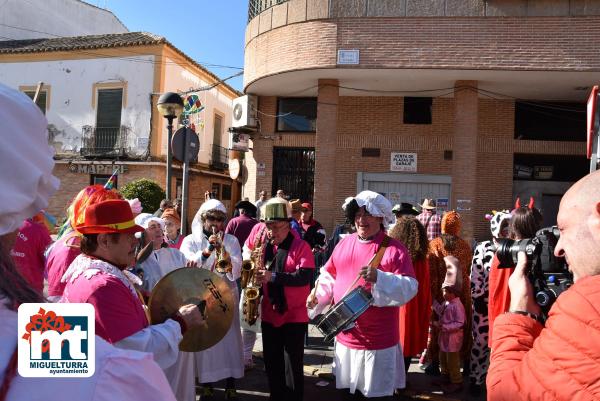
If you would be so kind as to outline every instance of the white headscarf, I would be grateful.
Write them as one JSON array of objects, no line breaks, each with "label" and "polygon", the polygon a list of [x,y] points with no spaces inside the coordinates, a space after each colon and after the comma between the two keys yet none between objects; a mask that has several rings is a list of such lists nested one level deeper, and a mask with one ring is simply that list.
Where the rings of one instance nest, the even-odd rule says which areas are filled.
[{"label": "white headscarf", "polygon": [[152,221],[154,221],[160,224],[162,230],[163,229],[164,230],[165,223],[163,219],[155,216],[153,214],[147,213],[142,213],[137,216],[136,216],[134,221],[138,225],[139,225],[145,229],[147,229],[149,225]]},{"label": "white headscarf", "polygon": [[226,215],[227,211],[223,203],[216,199],[210,199],[203,203],[193,219],[191,227],[193,236],[201,240],[203,233],[203,225],[201,217],[202,214],[211,210],[214,210],[222,212]]},{"label": "white headscarf", "polygon": [[355,199],[359,207],[365,206],[367,211],[372,215],[378,217],[383,217],[383,226],[387,229],[389,225],[393,223],[394,219],[392,212],[392,205],[390,201],[381,194],[367,190],[368,191],[363,191],[356,196]]},{"label": "white headscarf", "polygon": [[17,230],[25,219],[33,216],[38,212],[48,206],[48,200],[58,188],[60,184],[59,180],[52,174],[54,163],[53,156],[54,152],[48,144],[47,121],[40,109],[24,94],[0,84],[0,169],[3,173],[0,195],[0,236]]}]

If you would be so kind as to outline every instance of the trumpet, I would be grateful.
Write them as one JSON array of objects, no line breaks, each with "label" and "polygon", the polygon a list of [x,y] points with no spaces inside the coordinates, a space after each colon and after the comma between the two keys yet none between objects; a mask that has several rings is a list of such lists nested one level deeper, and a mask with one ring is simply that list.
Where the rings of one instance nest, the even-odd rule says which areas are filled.
[{"label": "trumpet", "polygon": [[[232,266],[230,254],[225,250],[222,238],[220,234],[218,236],[219,238],[220,246],[215,248],[215,255],[216,259],[215,266],[215,272],[222,274],[230,273],[232,270],[233,266]],[[215,227],[212,227],[213,235],[217,235]]]},{"label": "trumpet", "polygon": [[260,285],[256,282],[255,277],[258,270],[263,268],[263,263],[262,259],[265,248],[265,244],[262,240],[262,231],[257,237],[254,250],[252,251],[251,258],[242,262],[241,281],[241,286],[245,291],[245,297],[242,308],[244,320],[250,325],[256,324],[259,314],[259,308],[261,300]]}]

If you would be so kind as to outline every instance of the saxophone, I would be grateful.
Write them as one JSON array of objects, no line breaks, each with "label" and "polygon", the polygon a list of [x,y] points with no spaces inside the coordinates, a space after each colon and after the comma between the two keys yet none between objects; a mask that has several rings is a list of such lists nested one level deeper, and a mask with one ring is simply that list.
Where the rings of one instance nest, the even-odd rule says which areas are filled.
[{"label": "saxophone", "polygon": [[262,230],[255,240],[254,249],[252,250],[250,260],[245,260],[242,262],[241,281],[241,286],[245,291],[245,297],[243,305],[243,312],[244,320],[250,325],[256,324],[259,314],[259,308],[261,300],[260,295],[260,286],[255,281],[255,272],[263,268],[263,257],[265,249],[266,241],[262,242],[262,238],[264,230]]},{"label": "saxophone", "polygon": [[[233,267],[231,262],[231,258],[229,253],[225,250],[222,238],[220,236],[220,247],[215,250],[216,261],[215,264],[215,271],[221,274],[231,273]],[[213,234],[217,234],[215,229],[213,226]]]}]

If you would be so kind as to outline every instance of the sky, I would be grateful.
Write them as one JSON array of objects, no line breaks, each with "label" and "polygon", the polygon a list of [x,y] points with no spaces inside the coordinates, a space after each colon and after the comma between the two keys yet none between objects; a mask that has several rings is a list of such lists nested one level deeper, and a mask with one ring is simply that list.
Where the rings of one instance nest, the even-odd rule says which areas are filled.
[{"label": "sky", "polygon": [[[162,36],[193,59],[221,78],[225,78],[242,71],[244,56],[244,40],[248,11],[248,0],[194,0],[182,3],[178,2],[153,0],[87,0],[88,3],[111,10],[131,32],[144,31]],[[242,76],[226,81],[231,87],[242,91]],[[239,69],[216,67],[209,64],[237,67]]]}]

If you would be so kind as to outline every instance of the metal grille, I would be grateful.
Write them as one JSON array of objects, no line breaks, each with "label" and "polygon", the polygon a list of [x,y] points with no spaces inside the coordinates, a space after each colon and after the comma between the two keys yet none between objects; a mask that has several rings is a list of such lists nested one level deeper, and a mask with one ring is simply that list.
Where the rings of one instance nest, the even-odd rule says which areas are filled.
[{"label": "metal grille", "polygon": [[273,6],[289,1],[290,0],[249,0],[248,15],[248,21],[251,20],[262,12]]},{"label": "metal grille", "polygon": [[125,156],[128,136],[131,128],[125,126],[115,127],[96,127],[87,125],[82,127],[82,146],[80,152],[82,156],[122,157]]},{"label": "metal grille", "polygon": [[314,191],[314,180],[315,152],[313,148],[279,148],[275,147],[273,157],[274,162],[273,173],[273,180],[272,193],[276,193],[277,189],[281,189],[293,199],[297,198],[303,201],[308,201],[312,203]]},{"label": "metal grille", "polygon": [[212,158],[210,163],[211,167],[217,169],[224,170],[228,168],[228,149],[224,147],[213,144],[212,147]]}]

